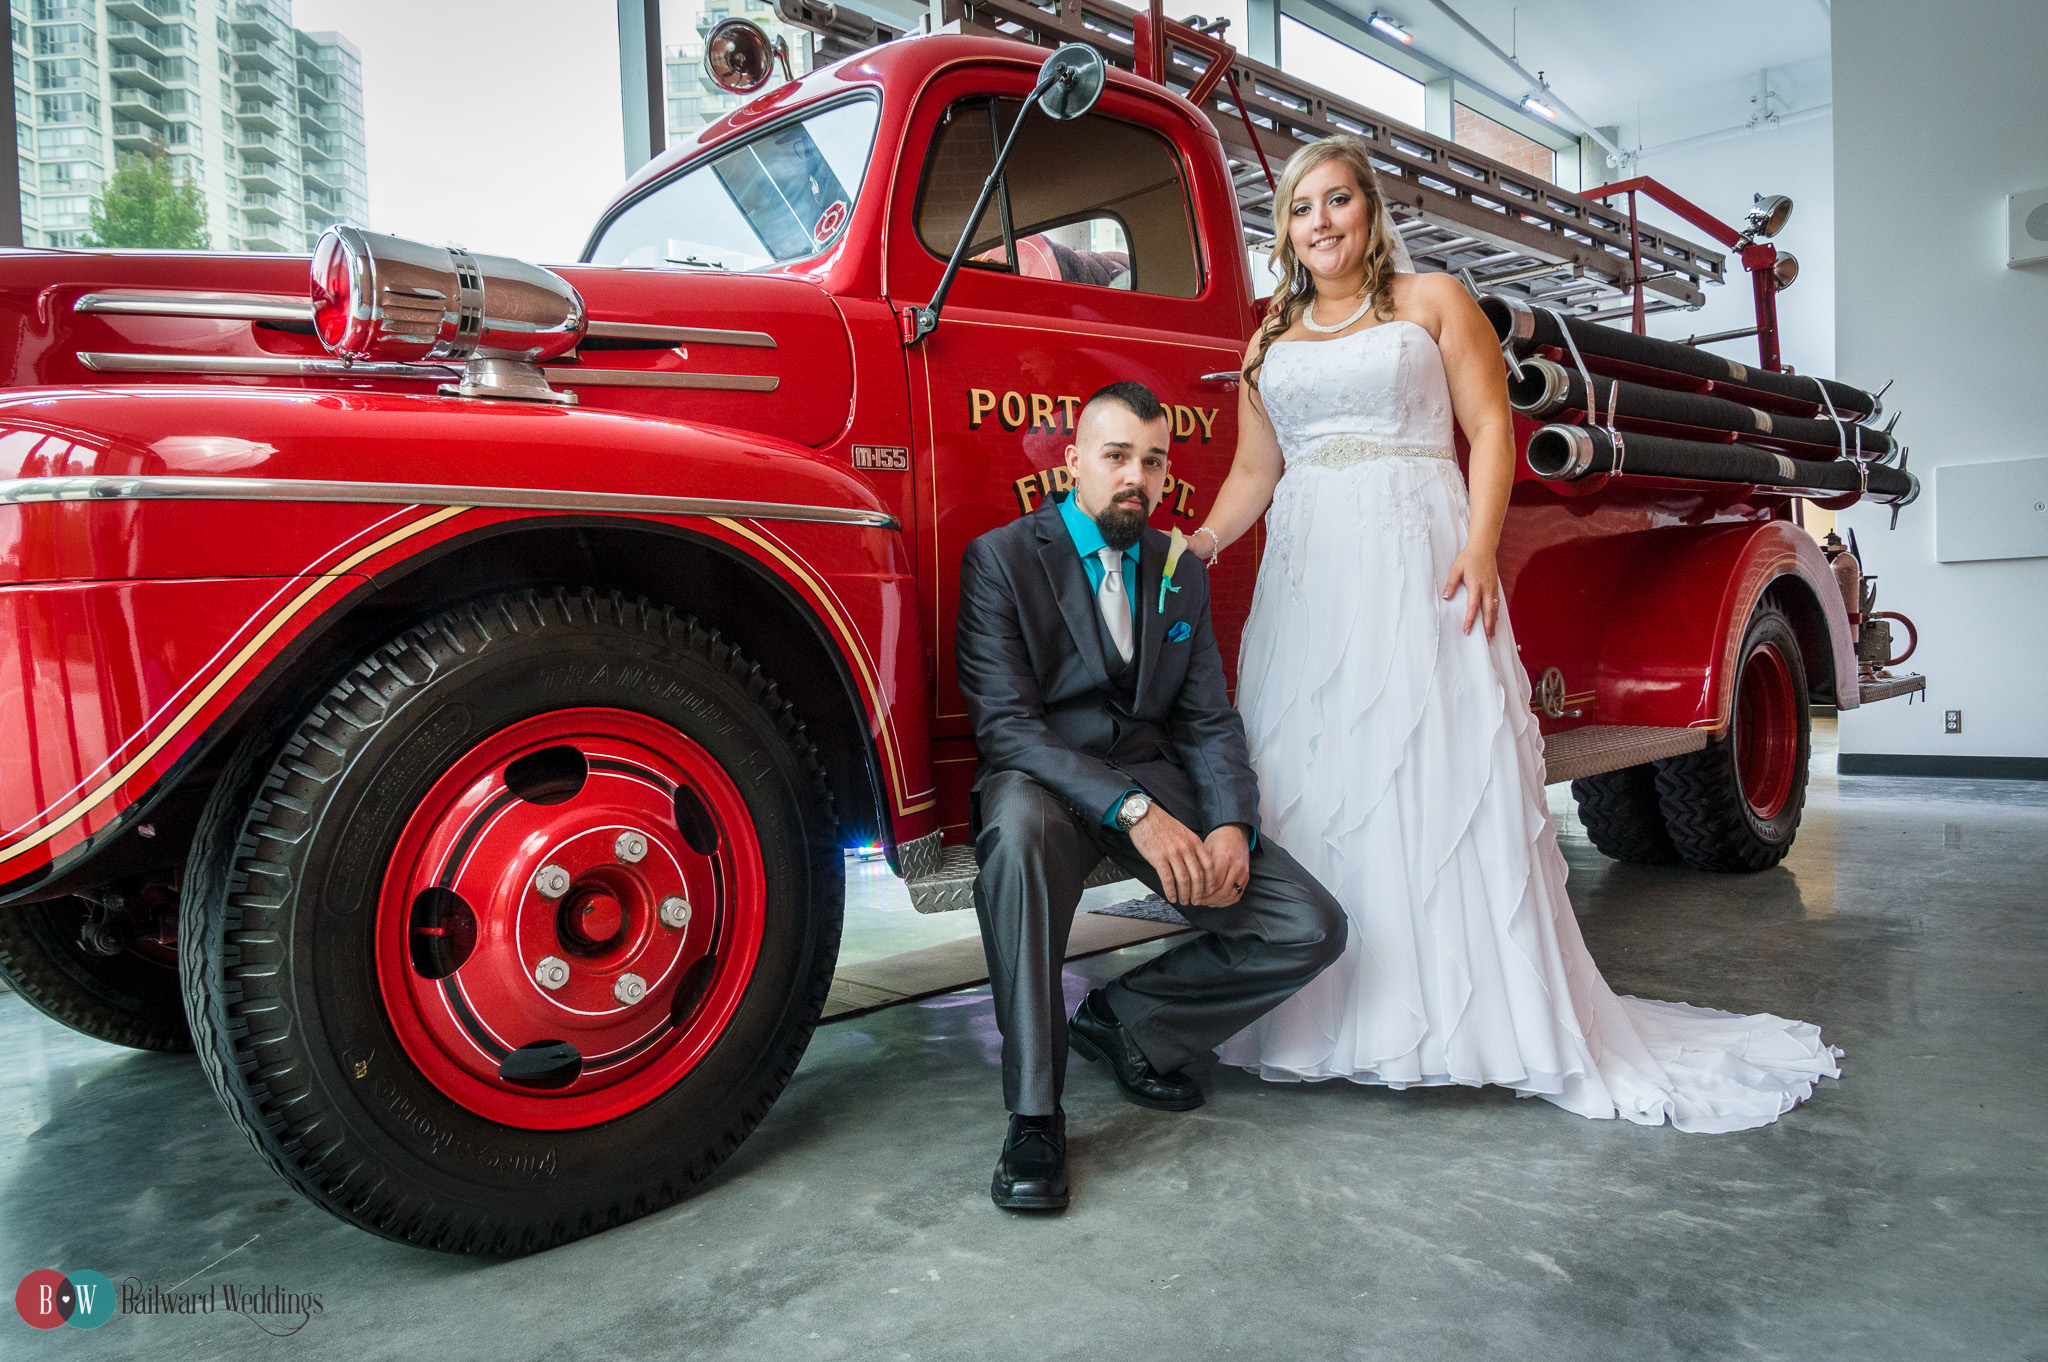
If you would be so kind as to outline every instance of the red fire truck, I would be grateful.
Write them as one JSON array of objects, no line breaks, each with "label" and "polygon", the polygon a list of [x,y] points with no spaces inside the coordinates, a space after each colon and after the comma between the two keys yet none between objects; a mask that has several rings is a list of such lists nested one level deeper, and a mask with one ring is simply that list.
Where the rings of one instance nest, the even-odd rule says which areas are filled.
[{"label": "red fire truck", "polygon": [[[658,1209],[701,1183],[762,1119],[803,1054],[832,980],[849,844],[880,842],[922,909],[960,906],[973,871],[965,800],[977,753],[952,670],[957,566],[965,543],[1056,493],[1079,400],[1110,379],[1138,378],[1172,408],[1172,478],[1157,524],[1197,527],[1233,457],[1239,357],[1259,313],[1247,250],[1272,232],[1271,168],[1302,140],[1344,130],[1372,140],[1401,230],[1421,267],[1454,270],[1497,306],[1519,371],[1565,374],[1558,467],[1519,470],[1501,561],[1547,738],[1551,780],[1575,780],[1588,828],[1612,855],[1753,870],[1785,854],[1804,799],[1809,704],[1866,701],[1842,590],[1793,509],[1835,450],[1759,432],[1739,444],[1767,463],[1749,480],[1643,473],[1644,444],[1691,428],[1615,410],[1617,381],[1818,425],[1827,392],[1802,397],[1596,352],[1601,319],[1696,304],[1726,258],[1237,56],[1210,31],[1105,4],[979,3],[952,33],[901,39],[809,0],[783,0],[836,60],[774,85],[759,30],[725,31],[711,46],[729,80],[764,92],[640,172],[594,229],[581,264],[552,269],[338,228],[305,257],[16,250],[0,258],[0,638],[0,968],[30,1003],[79,1030],[129,1046],[195,1049],[231,1116],[285,1180],[362,1228],[438,1250],[535,1251]],[[1226,657],[1234,657],[1258,554],[1226,554],[1213,593]],[[1883,461],[1860,460],[1848,494],[1905,499]],[[1758,224],[1730,238],[1772,268]]]}]

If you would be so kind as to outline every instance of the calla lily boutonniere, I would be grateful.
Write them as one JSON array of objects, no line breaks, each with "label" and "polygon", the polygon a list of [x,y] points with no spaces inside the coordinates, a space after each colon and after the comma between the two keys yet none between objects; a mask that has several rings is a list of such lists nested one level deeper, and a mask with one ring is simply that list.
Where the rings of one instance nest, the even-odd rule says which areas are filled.
[{"label": "calla lily boutonniere", "polygon": [[1161,578],[1158,606],[1158,613],[1164,613],[1167,592],[1177,593],[1181,589],[1173,584],[1172,579],[1180,559],[1188,544],[1187,538],[1177,526],[1171,531],[1169,547]]}]

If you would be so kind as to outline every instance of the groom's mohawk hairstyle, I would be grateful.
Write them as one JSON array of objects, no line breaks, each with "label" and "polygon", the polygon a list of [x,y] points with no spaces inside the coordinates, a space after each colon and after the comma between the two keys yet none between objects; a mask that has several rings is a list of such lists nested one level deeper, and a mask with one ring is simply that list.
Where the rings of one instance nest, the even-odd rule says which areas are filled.
[{"label": "groom's mohawk hairstyle", "polygon": [[1100,403],[1112,402],[1122,407],[1143,421],[1150,422],[1165,418],[1167,413],[1153,392],[1143,384],[1132,380],[1123,380],[1108,384],[1100,388],[1088,398],[1082,409],[1083,414]]}]

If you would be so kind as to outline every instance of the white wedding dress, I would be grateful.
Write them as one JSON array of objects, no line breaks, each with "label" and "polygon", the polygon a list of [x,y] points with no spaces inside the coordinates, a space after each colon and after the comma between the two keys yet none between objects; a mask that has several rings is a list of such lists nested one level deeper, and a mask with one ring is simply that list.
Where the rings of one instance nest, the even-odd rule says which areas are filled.
[{"label": "white wedding dress", "polygon": [[1274,343],[1262,368],[1261,393],[1287,462],[1267,519],[1269,536],[1242,645],[1238,698],[1260,784],[1262,825],[1345,905],[1352,929],[1346,955],[1287,1002],[1218,1049],[1222,1060],[1276,1080],[1343,1078],[1386,1086],[1499,1084],[1588,1116],[1717,1133],[1767,1124],[1811,1094],[1817,1077],[1839,1077],[1836,1052],[1806,1023],[1615,995],[1588,954],[1565,891],[1566,869],[1545,811],[1542,741],[1506,612],[1490,641],[1479,623],[1463,634],[1465,591],[1445,602],[1441,588],[1469,530],[1469,498],[1452,450],[1452,407],[1436,342],[1419,324],[1395,320],[1329,341]]}]

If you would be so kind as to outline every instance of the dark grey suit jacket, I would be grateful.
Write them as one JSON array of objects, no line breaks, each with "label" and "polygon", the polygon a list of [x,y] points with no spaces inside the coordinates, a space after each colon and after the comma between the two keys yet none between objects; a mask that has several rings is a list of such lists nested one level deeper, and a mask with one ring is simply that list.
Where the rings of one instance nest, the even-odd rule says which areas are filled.
[{"label": "dark grey suit jacket", "polygon": [[1148,525],[1143,531],[1137,596],[1140,637],[1135,695],[1127,698],[1110,681],[1110,650],[1088,576],[1054,502],[968,544],[963,557],[956,648],[959,685],[973,720],[982,763],[975,788],[993,771],[1018,770],[1051,789],[1093,822],[1133,786],[1142,789],[1201,836],[1226,823],[1242,823],[1256,833],[1258,796],[1241,719],[1230,702],[1210,616],[1207,569],[1192,552],[1183,553],[1161,612],[1159,584],[1170,537]]}]

